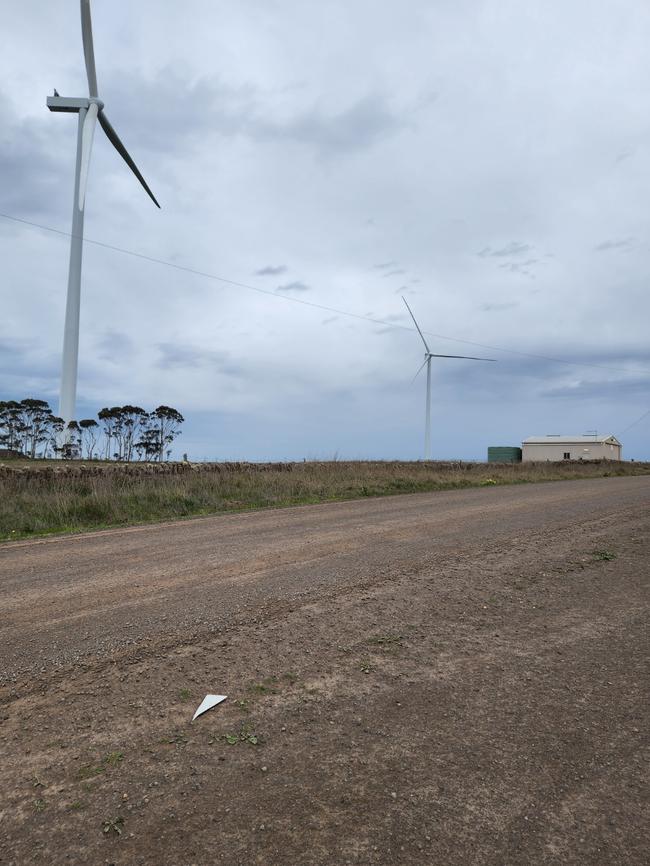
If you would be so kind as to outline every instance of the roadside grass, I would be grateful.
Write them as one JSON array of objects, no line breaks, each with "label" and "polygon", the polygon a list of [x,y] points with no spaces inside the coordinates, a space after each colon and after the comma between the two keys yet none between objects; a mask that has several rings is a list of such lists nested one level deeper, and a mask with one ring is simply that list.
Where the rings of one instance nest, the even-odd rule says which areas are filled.
[{"label": "roadside grass", "polygon": [[0,462],[0,541],[52,534],[114,527],[222,513],[411,493],[572,479],[650,474],[650,463],[601,462],[557,464],[493,464],[450,462],[331,461],[272,464],[137,464],[53,463],[46,461]]},{"label": "roadside grass", "polygon": [[617,558],[617,554],[613,552],[605,550],[597,550],[593,552],[594,559],[597,561],[611,561]]}]

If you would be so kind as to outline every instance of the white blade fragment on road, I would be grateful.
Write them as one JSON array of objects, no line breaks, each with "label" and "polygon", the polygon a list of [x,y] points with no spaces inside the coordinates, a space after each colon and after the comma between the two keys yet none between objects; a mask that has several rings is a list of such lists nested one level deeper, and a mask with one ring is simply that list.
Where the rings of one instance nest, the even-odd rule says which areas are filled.
[{"label": "white blade fragment on road", "polygon": [[207,694],[197,709],[191,721],[193,721],[199,716],[220,703],[226,700],[227,696],[221,695],[215,695]]}]

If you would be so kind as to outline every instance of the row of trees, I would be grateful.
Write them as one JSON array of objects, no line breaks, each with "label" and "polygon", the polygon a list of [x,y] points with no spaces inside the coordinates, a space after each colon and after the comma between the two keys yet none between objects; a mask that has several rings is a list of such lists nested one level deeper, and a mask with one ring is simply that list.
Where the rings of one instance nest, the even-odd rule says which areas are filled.
[{"label": "row of trees", "polygon": [[48,403],[34,398],[27,398],[20,401],[0,401],[0,446],[30,457],[52,457],[98,459],[129,461],[135,460],[162,461],[170,456],[170,446],[180,433],[184,418],[175,408],[160,405],[150,413],[138,406],[127,405],[101,409],[96,419],[90,418],[70,422],[66,425],[62,419],[54,415]]}]

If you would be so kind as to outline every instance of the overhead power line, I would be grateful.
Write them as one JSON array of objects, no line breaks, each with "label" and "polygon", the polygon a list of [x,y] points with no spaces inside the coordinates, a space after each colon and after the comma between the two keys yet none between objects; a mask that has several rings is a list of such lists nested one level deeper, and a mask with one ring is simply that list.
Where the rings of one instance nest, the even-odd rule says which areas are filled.
[{"label": "overhead power line", "polygon": [[[362,314],[336,308],[316,302],[280,294],[273,291],[223,277],[204,271],[96,240],[84,237],[84,244],[90,244],[122,254],[232,286],[263,294],[272,298],[367,322],[387,328],[414,331],[412,327]],[[610,372],[633,373],[650,376],[650,370],[624,369],[581,361],[573,361],[491,345],[435,333],[425,330],[424,333],[435,338],[528,358],[575,367],[586,367]],[[72,233],[0,212],[0,217],[18,223],[69,238]]]},{"label": "overhead power line", "polygon": [[623,435],[647,417],[650,416],[650,408],[642,415],[633,422],[627,427],[619,434],[617,434],[619,437]]}]

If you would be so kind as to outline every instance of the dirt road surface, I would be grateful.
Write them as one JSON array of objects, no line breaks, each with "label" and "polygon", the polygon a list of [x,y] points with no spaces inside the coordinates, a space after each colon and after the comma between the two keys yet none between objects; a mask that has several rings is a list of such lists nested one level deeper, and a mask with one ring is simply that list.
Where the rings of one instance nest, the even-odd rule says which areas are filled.
[{"label": "dirt road surface", "polygon": [[[228,516],[0,545],[0,864],[144,864],[157,866],[363,864],[582,864],[646,864],[650,858],[648,826],[648,580],[650,576],[650,477],[630,477],[414,495]],[[207,692],[229,695],[227,702],[191,723],[193,711]]]}]

